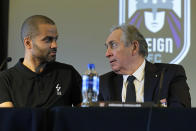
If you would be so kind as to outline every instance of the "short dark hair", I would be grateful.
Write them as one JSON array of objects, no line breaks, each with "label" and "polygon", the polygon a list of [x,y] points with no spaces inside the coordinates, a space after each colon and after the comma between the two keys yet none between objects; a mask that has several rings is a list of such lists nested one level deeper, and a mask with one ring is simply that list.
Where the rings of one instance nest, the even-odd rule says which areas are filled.
[{"label": "short dark hair", "polygon": [[27,37],[33,38],[35,36],[39,33],[38,29],[38,25],[41,24],[48,24],[55,25],[55,22],[49,18],[45,16],[41,15],[35,15],[28,17],[23,23],[21,29],[21,39],[23,43],[24,38]]},{"label": "short dark hair", "polygon": [[123,33],[122,37],[121,38],[125,44],[125,46],[127,46],[131,44],[134,40],[138,41],[139,45],[139,52],[143,57],[147,57],[148,55],[148,46],[146,41],[144,37],[143,36],[135,26],[128,24],[121,24],[123,25],[113,26],[113,28],[111,30],[112,33],[114,30],[121,29]]}]

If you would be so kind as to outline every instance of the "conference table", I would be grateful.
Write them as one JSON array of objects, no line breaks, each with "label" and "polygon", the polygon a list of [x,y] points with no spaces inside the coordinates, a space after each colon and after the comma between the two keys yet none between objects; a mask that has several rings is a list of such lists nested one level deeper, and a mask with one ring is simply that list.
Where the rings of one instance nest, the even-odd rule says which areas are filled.
[{"label": "conference table", "polygon": [[196,131],[196,108],[186,108],[188,109],[180,108],[167,108],[145,107],[56,107],[51,109],[39,108],[0,108],[0,131]]}]

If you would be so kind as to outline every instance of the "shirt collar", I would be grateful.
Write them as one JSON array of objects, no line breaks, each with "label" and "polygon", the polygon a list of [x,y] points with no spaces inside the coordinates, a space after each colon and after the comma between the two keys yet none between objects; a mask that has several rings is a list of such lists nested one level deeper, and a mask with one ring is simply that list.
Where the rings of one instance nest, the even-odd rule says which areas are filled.
[{"label": "shirt collar", "polygon": [[19,71],[23,74],[21,75],[25,75],[27,77],[32,78],[30,77],[35,77],[37,74],[34,72],[33,72],[23,64],[24,58],[20,58],[17,64],[16,63],[16,67],[20,70],[17,71]]},{"label": "shirt collar", "polygon": [[21,75],[25,75],[25,77],[32,78],[42,75],[46,74],[49,75],[51,74],[47,73],[47,68],[49,68],[50,63],[47,63],[47,64],[42,73],[39,74],[32,71],[27,67],[23,64],[24,58],[20,58],[17,64],[16,63],[16,68],[20,69],[17,71],[19,71],[23,74]]},{"label": "shirt collar", "polygon": [[[146,60],[144,60],[141,66],[132,74],[138,81],[142,81],[144,77],[144,69],[146,64]],[[129,75],[123,75],[123,79],[125,83],[126,82]]]}]

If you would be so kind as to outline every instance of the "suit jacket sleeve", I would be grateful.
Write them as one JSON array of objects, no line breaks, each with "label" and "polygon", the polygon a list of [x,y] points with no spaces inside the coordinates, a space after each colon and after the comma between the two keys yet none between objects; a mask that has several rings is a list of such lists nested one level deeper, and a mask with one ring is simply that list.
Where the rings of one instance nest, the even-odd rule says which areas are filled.
[{"label": "suit jacket sleeve", "polygon": [[189,91],[189,87],[186,81],[187,78],[186,77],[185,71],[183,67],[181,66],[175,66],[173,70],[176,70],[174,74],[174,76],[171,82],[170,81],[170,86],[168,94],[168,106],[171,107],[181,107],[179,106],[187,107],[191,107],[191,100]]}]

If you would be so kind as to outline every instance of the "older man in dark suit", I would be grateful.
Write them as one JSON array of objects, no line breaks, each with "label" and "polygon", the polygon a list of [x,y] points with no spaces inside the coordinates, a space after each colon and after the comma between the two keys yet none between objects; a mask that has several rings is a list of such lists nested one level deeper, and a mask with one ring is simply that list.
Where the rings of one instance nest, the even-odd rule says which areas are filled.
[{"label": "older man in dark suit", "polygon": [[147,61],[146,58],[148,54],[148,47],[146,42],[144,38],[140,32],[133,26],[123,24],[125,25],[118,26],[112,29],[111,33],[108,37],[105,44],[107,48],[106,52],[106,56],[109,60],[111,67],[113,71],[109,72],[105,74],[100,77],[100,88],[99,101],[108,101],[131,102],[151,102],[163,104],[169,107],[191,107],[191,100],[189,91],[189,87],[186,81],[186,77],[185,72],[183,67],[179,65],[158,63],[153,64]]}]

